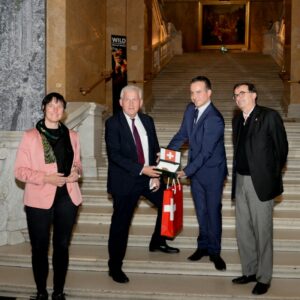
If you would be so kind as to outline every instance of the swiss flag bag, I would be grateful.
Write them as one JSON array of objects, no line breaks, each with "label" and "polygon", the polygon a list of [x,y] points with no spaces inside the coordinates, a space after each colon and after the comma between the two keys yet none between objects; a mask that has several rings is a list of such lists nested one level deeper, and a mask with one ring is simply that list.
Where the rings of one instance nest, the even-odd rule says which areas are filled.
[{"label": "swiss flag bag", "polygon": [[[176,183],[174,178],[170,187],[169,188],[167,184],[167,188],[164,192],[163,197],[162,216],[161,231],[161,235],[168,237],[173,238],[182,230],[183,224],[183,194],[182,187],[179,181]],[[168,181],[169,183],[169,178]]]}]

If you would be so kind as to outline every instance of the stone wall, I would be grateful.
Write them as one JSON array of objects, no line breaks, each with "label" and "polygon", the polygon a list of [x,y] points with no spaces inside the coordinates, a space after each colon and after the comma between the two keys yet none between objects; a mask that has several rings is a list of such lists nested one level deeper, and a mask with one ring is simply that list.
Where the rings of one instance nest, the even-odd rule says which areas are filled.
[{"label": "stone wall", "polygon": [[40,104],[45,92],[45,0],[0,0],[0,67],[1,71],[0,82],[0,130],[23,130],[32,127],[41,116]]}]

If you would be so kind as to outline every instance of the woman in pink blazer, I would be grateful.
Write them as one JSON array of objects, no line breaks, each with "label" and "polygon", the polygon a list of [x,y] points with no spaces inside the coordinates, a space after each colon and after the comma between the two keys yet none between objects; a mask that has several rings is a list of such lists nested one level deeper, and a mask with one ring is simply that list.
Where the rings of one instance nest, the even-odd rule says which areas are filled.
[{"label": "woman in pink blazer", "polygon": [[18,149],[15,165],[15,177],[20,181],[25,182],[24,203],[32,251],[32,266],[38,294],[32,299],[44,300],[49,298],[46,285],[49,267],[48,254],[51,224],[53,226],[53,254],[52,261],[54,274],[52,300],[58,300],[65,299],[65,294],[63,293],[69,258],[69,247],[73,226],[76,220],[77,212],[82,199],[78,183],[82,169],[80,158],[80,151],[79,138],[77,133],[68,129],[61,121],[66,107],[66,102],[61,94],[55,93],[50,93],[42,100],[42,109],[45,117],[37,123],[36,127],[25,132]]}]

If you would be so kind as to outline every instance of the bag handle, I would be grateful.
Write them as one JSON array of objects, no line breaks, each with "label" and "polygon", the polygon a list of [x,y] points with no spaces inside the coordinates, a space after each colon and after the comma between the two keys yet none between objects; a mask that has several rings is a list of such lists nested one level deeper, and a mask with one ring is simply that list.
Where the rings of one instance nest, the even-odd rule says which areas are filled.
[{"label": "bag handle", "polygon": [[170,179],[170,177],[168,177],[167,180],[167,184],[166,188],[169,189]]},{"label": "bag handle", "polygon": [[177,189],[176,185],[176,181],[174,177],[172,180],[172,185],[173,193],[176,194]]},{"label": "bag handle", "polygon": [[167,189],[169,189],[170,185],[170,180],[171,182],[171,186],[174,193],[175,194],[176,194],[177,188],[177,186],[179,191],[180,191],[182,187],[180,181],[178,177],[175,178],[174,176],[172,179],[172,182],[170,177],[168,177],[167,182]]},{"label": "bag handle", "polygon": [[176,177],[177,181],[178,189],[181,190],[182,186],[178,177]]}]

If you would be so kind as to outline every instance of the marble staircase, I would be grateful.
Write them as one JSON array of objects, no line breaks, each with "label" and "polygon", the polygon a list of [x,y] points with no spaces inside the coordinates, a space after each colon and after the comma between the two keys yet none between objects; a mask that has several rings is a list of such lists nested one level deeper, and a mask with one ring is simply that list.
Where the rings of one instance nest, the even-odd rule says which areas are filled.
[{"label": "marble staircase", "polygon": [[[151,253],[147,250],[155,218],[155,210],[145,201],[141,201],[137,208],[132,224],[126,258],[124,262],[124,270],[130,278],[130,283],[123,285],[113,282],[107,274],[107,242],[112,206],[111,198],[106,194],[106,180],[107,166],[106,155],[103,150],[103,164],[99,170],[99,176],[95,178],[84,177],[81,186],[84,199],[74,233],[70,250],[70,265],[66,285],[67,299],[145,299],[149,300],[218,299],[236,299],[246,300],[258,298],[250,294],[254,284],[239,286],[231,284],[231,278],[240,275],[240,263],[236,243],[234,206],[230,201],[232,155],[231,132],[231,120],[235,106],[232,97],[232,86],[240,80],[254,81],[259,91],[259,103],[279,110],[284,118],[290,146],[289,158],[284,174],[284,194],[276,200],[274,211],[274,277],[270,291],[259,299],[290,300],[300,299],[300,154],[300,123],[286,119],[280,108],[280,102],[282,95],[282,84],[278,76],[278,67],[269,56],[250,53],[221,53],[202,52],[175,56],[168,66],[156,78],[153,83],[153,93],[156,104],[150,113],[154,118],[159,139],[161,146],[166,146],[174,133],[178,130],[185,107],[189,101],[189,82],[192,77],[199,75],[206,75],[213,81],[213,101],[223,114],[226,122],[225,139],[229,171],[229,176],[224,188],[223,199],[223,221],[222,256],[227,264],[227,270],[223,272],[216,271],[209,259],[205,258],[198,262],[189,262],[186,258],[195,250],[198,231],[194,209],[190,193],[188,180],[182,181],[184,194],[184,228],[178,237],[168,244],[181,248],[181,253],[169,255],[157,252]],[[34,292],[34,283],[32,278],[28,232],[24,229],[25,243],[0,247],[0,296],[14,296],[18,299],[28,299]],[[183,150],[183,166],[187,158],[187,151]],[[51,291],[52,275],[50,270],[49,285]]]}]

